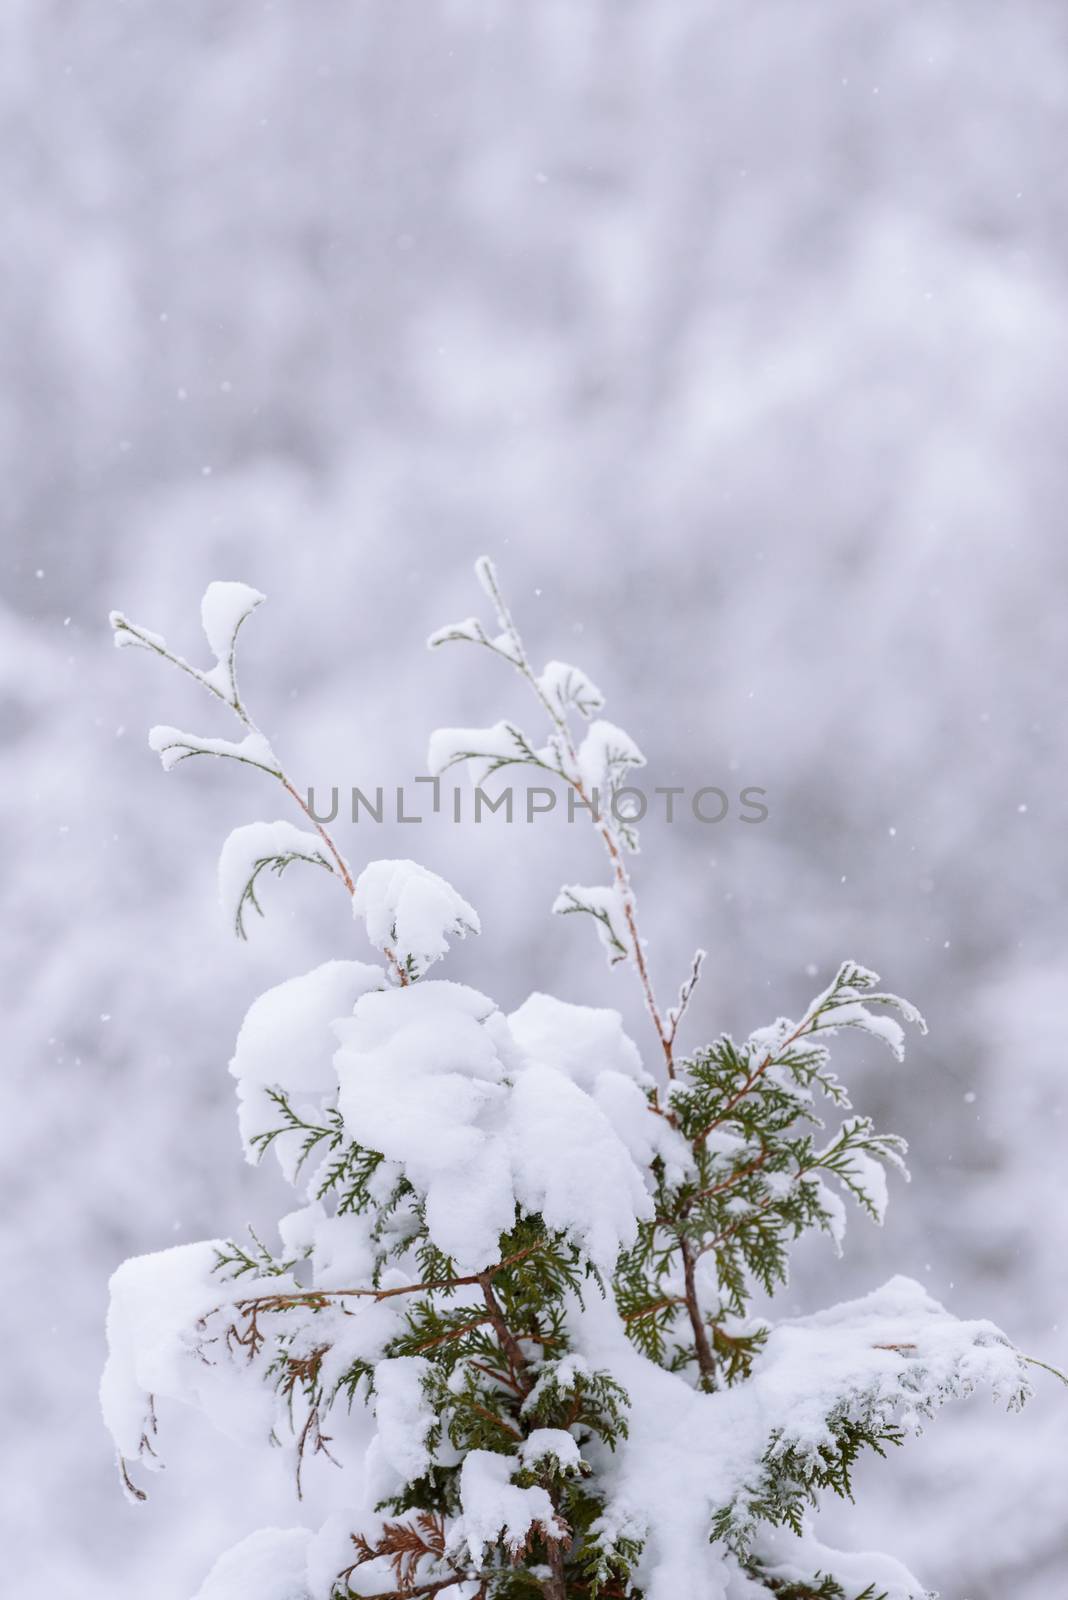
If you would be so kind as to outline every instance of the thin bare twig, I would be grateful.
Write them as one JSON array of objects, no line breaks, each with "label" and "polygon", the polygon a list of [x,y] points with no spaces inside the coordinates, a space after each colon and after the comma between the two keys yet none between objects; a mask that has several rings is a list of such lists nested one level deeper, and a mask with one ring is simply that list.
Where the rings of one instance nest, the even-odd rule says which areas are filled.
[{"label": "thin bare twig", "polygon": [[694,954],[690,973],[680,988],[678,999],[675,1006],[670,1009],[667,1014],[668,1036],[673,1045],[680,1023],[689,1005],[690,1001],[700,979],[702,966],[707,952],[699,948]]}]

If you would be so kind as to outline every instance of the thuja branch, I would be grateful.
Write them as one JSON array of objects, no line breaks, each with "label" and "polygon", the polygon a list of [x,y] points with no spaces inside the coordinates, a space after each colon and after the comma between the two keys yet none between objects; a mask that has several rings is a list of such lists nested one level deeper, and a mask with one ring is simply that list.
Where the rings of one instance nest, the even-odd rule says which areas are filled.
[{"label": "thuja branch", "polygon": [[[703,1243],[697,1255],[701,1257],[719,1248],[775,1207],[781,1200],[781,1196],[772,1193],[764,1202],[739,1216],[737,1220],[717,1235]],[[791,1175],[791,1184],[800,1183],[811,1169],[802,1167]]]},{"label": "thuja branch", "polygon": [[348,1298],[367,1298],[379,1302],[400,1296],[436,1292],[448,1292],[464,1286],[482,1286],[485,1294],[485,1285],[502,1272],[543,1249],[546,1241],[541,1240],[506,1257],[484,1272],[386,1288],[364,1287],[279,1292],[257,1296],[243,1297],[232,1304],[242,1312],[256,1308],[266,1311],[283,1310],[300,1306],[321,1310],[333,1300]]},{"label": "thuja branch", "polygon": [[[805,1514],[823,1488],[847,1494],[857,1453],[900,1438],[896,1418],[923,1416],[983,1376],[1014,1405],[1027,1395],[1026,1364],[988,1323],[960,1324],[904,1278],[828,1318],[793,1318],[785,1329],[751,1313],[752,1296],[785,1283],[791,1243],[813,1229],[839,1237],[844,1216],[836,1186],[878,1220],[886,1197],[882,1168],[900,1164],[903,1143],[851,1115],[817,1149],[818,1094],[851,1111],[824,1042],[836,1028],[864,1028],[901,1056],[901,1027],[863,1002],[919,1019],[865,969],[849,961],[797,1025],[782,1018],[737,1045],[728,1034],[676,1061],[674,1041],[702,971],[699,951],[670,1009],[657,1005],[627,868],[638,834],[620,805],[642,754],[623,730],[599,719],[579,733],[604,701],[582,669],[551,660],[536,677],[489,562],[478,569],[500,625],[494,638],[473,618],[433,636],[480,642],[522,674],[550,721],[545,748],[505,721],[489,729],[438,729],[428,765],[437,773],[459,760],[531,765],[562,780],[590,812],[611,862],[611,882],[564,888],[557,910],[590,912],[611,958],[633,964],[673,1083],[658,1100],[619,1016],[536,995],[508,1017],[463,984],[391,988],[361,965],[334,960],[276,986],[250,1009],[234,1059],[247,1153],[278,1152],[285,1175],[306,1202],[280,1224],[281,1252],[208,1241],[126,1263],[113,1278],[109,1364],[101,1392],[129,1493],[125,1462],[155,1454],[154,1418],[143,1375],[159,1376],[160,1398],[215,1405],[222,1385],[263,1378],[273,1385],[271,1441],[293,1435],[298,1463],[320,1451],[347,1471],[352,1429],[329,1427],[335,1405],[362,1410],[374,1424],[390,1491],[370,1518],[352,1502],[351,1547],[332,1556],[334,1600],[361,1592],[398,1600],[462,1590],[474,1600],[589,1600],[700,1589],[719,1595],[746,1583],[827,1600],[846,1591],[827,1561],[811,1574]],[[455,938],[478,930],[478,913],[444,880],[411,862],[371,862],[354,881],[322,823],[275,757],[236,689],[235,636],[260,596],[242,584],[210,585],[201,613],[217,665],[204,674],[119,617],[115,634],[169,660],[232,710],[246,736],[233,742],[157,728],[149,738],[166,765],[207,753],[259,766],[283,785],[316,830],[261,822],[230,836],[220,877],[254,897],[256,872],[300,859],[327,866],[347,887],[375,945],[415,983]],[[265,1531],[228,1556],[239,1588],[254,1592],[278,1553],[300,1589],[323,1558],[303,1530]],[[762,1522],[797,1579],[762,1578]]]},{"label": "thuja branch", "polygon": [[509,1329],[501,1307],[493,1289],[493,1273],[486,1271],[478,1276],[477,1280],[481,1288],[490,1323],[507,1360],[513,1383],[524,1394],[528,1392],[531,1386],[526,1376],[527,1361],[518,1340]]},{"label": "thuja branch", "polygon": [[820,1012],[816,1009],[810,1011],[792,1033],[776,1048],[767,1052],[741,1085],[727,1100],[717,1113],[696,1135],[693,1140],[695,1147],[704,1142],[708,1135],[727,1121],[734,1110],[751,1092],[772,1064],[777,1061],[812,1028]]},{"label": "thuja branch", "polygon": [[504,597],[495,569],[490,561],[483,557],[477,564],[478,576],[492,601],[509,647],[503,650],[495,641],[480,640],[509,662],[532,689],[554,728],[567,764],[557,770],[588,811],[607,851],[627,929],[631,961],[639,978],[645,1006],[658,1037],[669,1078],[675,1078],[674,1039],[677,1024],[699,975],[703,951],[696,959],[687,990],[685,985],[676,1016],[663,1013],[658,1005],[637,921],[637,904],[627,867],[610,823],[597,808],[579,769],[578,754],[567,718],[546,693],[534,671],[520,633]]},{"label": "thuja branch", "polygon": [[685,1235],[679,1240],[684,1269],[685,1301],[693,1335],[698,1364],[702,1379],[709,1387],[715,1382],[715,1362],[704,1318],[701,1312],[697,1296],[695,1269],[696,1259],[690,1239]]},{"label": "thuja branch", "polygon": [[[590,814],[607,852],[626,928],[630,959],[639,981],[646,1010],[657,1034],[669,1082],[677,1078],[674,1050],[677,1031],[699,981],[705,952],[698,949],[674,1007],[665,1013],[658,1003],[638,924],[637,903],[622,849],[608,815],[600,811],[583,775],[577,749],[563,706],[555,703],[538,679],[491,562],[484,558],[477,565],[478,576],[494,607],[502,637],[491,641],[480,631],[477,640],[508,661],[532,690],[547,715],[554,730],[559,759],[556,769]],[[693,1246],[683,1233],[679,1241],[683,1259],[685,1289],[684,1302],[691,1327],[700,1373],[707,1386],[714,1382],[715,1362],[697,1295]],[[676,1115],[669,1105],[666,1113],[669,1124],[676,1126]]]},{"label": "thuja branch", "polygon": [[[248,603],[234,626],[225,654],[219,656],[215,670],[204,673],[169,648],[161,637],[131,622],[120,611],[110,614],[117,643],[147,649],[189,677],[230,710],[247,735],[246,745],[255,740],[253,757],[241,746],[229,746],[221,740],[198,741],[169,730],[161,730],[172,737],[161,750],[167,765],[196,754],[210,754],[254,765],[278,781],[323,843],[335,871],[351,899],[355,892],[355,881],[351,869],[332,835],[315,813],[296,782],[277,759],[272,746],[242,700],[237,685],[235,661],[237,635],[247,615],[263,598],[247,589]],[[410,982],[410,973],[388,945],[383,951],[397,982],[404,987]]]},{"label": "thuja branch", "polygon": [[[112,612],[111,623],[117,639],[149,650],[194,680],[213,697],[228,707],[248,734],[258,736],[273,753],[273,748],[247,709],[238,692],[234,664],[234,649],[237,633],[236,627],[231,642],[228,664],[231,694],[227,694],[212,679],[212,675],[195,667],[169,648],[161,638],[133,623],[120,612]],[[296,785],[282,766],[263,768],[273,774],[295,802],[323,841],[335,863],[339,876],[351,897],[355,887],[351,872],[334,840],[313,814]]]}]

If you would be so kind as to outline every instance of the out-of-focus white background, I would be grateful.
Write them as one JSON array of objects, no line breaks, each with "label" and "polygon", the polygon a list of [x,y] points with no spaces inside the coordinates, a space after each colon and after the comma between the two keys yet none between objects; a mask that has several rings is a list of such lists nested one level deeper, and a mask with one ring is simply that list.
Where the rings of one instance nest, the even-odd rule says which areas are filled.
[{"label": "out-of-focus white background", "polygon": [[[884,1232],[856,1223],[843,1265],[806,1251],[785,1309],[864,1290],[900,1268],[964,1314],[993,1316],[1033,1354],[1064,1364],[1065,657],[1068,313],[1068,12],[1054,0],[956,3],[496,3],[8,0],[0,17],[4,290],[0,304],[0,509],[5,525],[0,643],[5,950],[3,1109],[3,1567],[12,1593],[76,1600],[188,1600],[218,1550],[258,1524],[301,1518],[279,1465],[165,1416],[170,1467],[143,1508],[122,1501],[96,1404],[108,1273],[125,1256],[276,1216],[272,1178],[242,1166],[226,1066],[245,1006],[270,981],[366,947],[314,875],[267,887],[268,918],[239,946],[214,900],[216,850],[233,824],[285,813],[256,775],[192,764],[165,778],[144,737],[156,720],[228,734],[196,692],[147,657],[113,652],[104,617],[116,605],[199,659],[198,597],[211,578],[242,578],[271,597],[243,635],[246,696],[297,774],[318,785],[391,784],[422,770],[429,729],[521,712],[520,687],[474,650],[424,655],[429,629],[478,608],[469,560],[493,553],[535,654],[578,661],[648,754],[650,783],[766,787],[772,816],[764,826],[648,823],[636,874],[656,977],[670,993],[699,941],[711,951],[689,1041],[796,1013],[843,956],[856,956],[923,1007],[932,1028],[899,1069],[873,1049],[848,1053],[858,1104],[910,1138],[915,1182],[897,1188]],[[1045,1600],[1068,1589],[1064,1494],[1068,1397],[1047,1379],[1021,1418],[970,1401],[863,1479],[858,1507],[831,1519],[843,1543],[889,1545],[953,1600]],[[627,976],[603,968],[589,929],[548,915],[556,887],[599,870],[593,842],[568,826],[370,827],[341,831],[351,859],[412,853],[448,875],[482,911],[484,931],[448,968],[513,1007],[534,987],[622,1008],[643,1045],[650,1041]]]}]

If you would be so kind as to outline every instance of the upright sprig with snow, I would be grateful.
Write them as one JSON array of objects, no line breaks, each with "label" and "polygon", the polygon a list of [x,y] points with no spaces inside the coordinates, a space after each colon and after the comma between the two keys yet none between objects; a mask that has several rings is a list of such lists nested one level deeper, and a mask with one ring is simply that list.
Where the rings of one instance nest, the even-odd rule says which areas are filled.
[{"label": "upright sprig with snow", "polygon": [[[690,977],[682,987],[678,1007],[665,1015],[657,1005],[638,927],[637,904],[625,858],[638,850],[638,833],[631,806],[624,801],[629,772],[645,765],[645,758],[630,735],[611,722],[594,717],[605,705],[603,696],[582,669],[552,659],[539,674],[535,672],[505,599],[493,563],[483,556],[475,565],[476,576],[493,606],[499,632],[491,636],[476,617],[442,628],[430,636],[431,649],[456,640],[483,646],[513,667],[532,689],[549,721],[547,742],[541,747],[510,720],[482,729],[443,728],[432,735],[428,756],[429,772],[436,777],[458,763],[471,763],[479,780],[508,765],[532,765],[565,782],[574,815],[580,806],[587,812],[606,846],[610,867],[610,882],[595,886],[564,885],[552,908],[560,915],[579,913],[591,916],[610,962],[631,961],[641,981],[645,1002],[662,1047],[669,1077],[674,1076],[673,1045],[677,1027],[699,975],[705,951],[697,950]],[[570,719],[576,714],[589,725],[580,741],[575,738]]]},{"label": "upright sprig with snow", "polygon": [[830,1551],[812,1529],[821,1492],[848,1494],[858,1454],[899,1442],[946,1399],[985,1383],[1012,1406],[1026,1397],[1025,1360],[991,1323],[957,1321],[907,1278],[814,1317],[776,1322],[752,1315],[752,1297],[786,1283],[791,1243],[811,1229],[842,1243],[848,1199],[881,1222],[888,1169],[902,1167],[903,1143],[856,1114],[830,1066],[828,1041],[842,1029],[861,1030],[903,1055],[903,1023],[922,1019],[864,968],[848,961],[799,1018],[678,1054],[677,1037],[705,957],[699,950],[671,1008],[658,1004],[627,862],[638,844],[626,779],[644,758],[625,731],[599,717],[605,702],[584,670],[555,660],[535,671],[491,563],[475,569],[495,615],[492,630],[473,617],[431,636],[481,646],[526,680],[548,725],[535,737],[512,721],[433,734],[430,771],[471,763],[479,780],[513,763],[537,768],[564,784],[606,846],[607,882],[561,889],[554,910],[591,916],[610,959],[634,969],[656,1041],[656,1073],[647,1071],[617,1012],[567,1004],[536,992],[508,1017],[478,990],[426,976],[454,938],[479,933],[478,914],[448,882],[410,861],[376,861],[354,874],[245,707],[234,671],[238,631],[263,597],[242,584],[212,584],[201,613],[216,665],[203,672],[116,612],[115,643],[149,649],[197,681],[243,725],[239,742],[154,727],[149,740],[168,768],[196,754],[236,760],[279,781],[311,829],[281,820],[238,828],[221,852],[220,893],[234,931],[243,938],[265,874],[304,860],[342,885],[382,962],[333,959],[268,991],[247,1012],[232,1061],[245,1154],[256,1163],[273,1151],[300,1202],[278,1225],[279,1240],[217,1240],[131,1259],[113,1277],[102,1400],[129,1493],[143,1498],[136,1467],[158,1468],[157,1402],[182,1398],[220,1422],[291,1450],[298,1494],[313,1457],[346,1474],[348,1507],[316,1529],[264,1530],[219,1559],[198,1600],[336,1600],[441,1596],[445,1600],[644,1596],[648,1600],[906,1600],[924,1591],[896,1560]]}]

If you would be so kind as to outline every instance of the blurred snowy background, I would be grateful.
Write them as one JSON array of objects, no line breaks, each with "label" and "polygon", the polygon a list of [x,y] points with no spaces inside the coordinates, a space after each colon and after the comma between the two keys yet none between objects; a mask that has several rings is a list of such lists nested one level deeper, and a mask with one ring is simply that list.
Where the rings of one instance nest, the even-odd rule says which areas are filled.
[{"label": "blurred snowy background", "polygon": [[[523,711],[519,688],[476,651],[423,652],[429,629],[479,607],[469,560],[491,551],[535,653],[581,663],[648,754],[650,783],[763,785],[772,813],[764,826],[647,823],[637,877],[656,976],[670,993],[699,941],[711,951],[689,1041],[798,1012],[842,956],[857,956],[924,1008],[932,1029],[900,1070],[870,1048],[853,1065],[858,1101],[911,1140],[915,1182],[897,1190],[884,1232],[856,1223],[841,1269],[818,1251],[801,1261],[785,1309],[866,1289],[900,1268],[966,1315],[990,1314],[1036,1356],[1065,1363],[1064,740],[1068,357],[1068,10],[1055,0],[889,3],[496,3],[8,0],[0,14],[0,165],[6,238],[0,266],[0,502],[4,526],[0,659],[6,950],[4,1106],[3,1563],[10,1592],[66,1600],[188,1600],[218,1550],[253,1526],[301,1518],[280,1468],[167,1417],[170,1467],[141,1508],[122,1501],[97,1407],[107,1276],[123,1256],[271,1218],[272,1179],[242,1166],[226,1066],[245,1006],[270,981],[364,947],[315,875],[267,888],[268,918],[239,946],[214,901],[216,852],[231,825],[284,812],[264,780],[192,765],[165,779],[144,738],[152,721],[230,732],[183,682],[150,658],[114,652],[104,618],[115,605],[200,660],[197,601],[210,578],[243,578],[271,597],[244,634],[245,693],[294,771],[315,784],[390,784],[421,771],[429,729]],[[952,1600],[1043,1600],[1068,1591],[1066,1395],[1045,1378],[1022,1418],[966,1404],[865,1479],[858,1509],[833,1518],[843,1543],[887,1543]],[[594,842],[567,826],[372,828],[342,830],[351,858],[412,853],[447,875],[482,911],[484,931],[449,967],[512,1008],[534,987],[620,1007],[648,1045],[629,978],[602,968],[588,928],[548,916],[556,886],[598,869]]]}]

